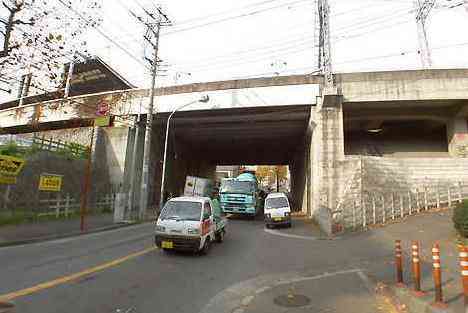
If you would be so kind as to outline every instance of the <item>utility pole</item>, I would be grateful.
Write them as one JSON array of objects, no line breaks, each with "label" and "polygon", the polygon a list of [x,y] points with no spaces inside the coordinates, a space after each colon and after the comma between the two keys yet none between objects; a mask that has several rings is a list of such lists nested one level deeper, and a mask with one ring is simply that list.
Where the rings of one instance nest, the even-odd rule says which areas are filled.
[{"label": "utility pole", "polygon": [[72,59],[69,64],[69,68],[67,76],[64,94],[64,99],[67,99],[69,96],[71,87],[71,83],[74,70],[76,56],[76,52],[74,52],[73,55]]},{"label": "utility pole", "polygon": [[150,19],[145,23],[147,27],[147,31],[144,39],[152,46],[153,50],[152,60],[149,60],[152,67],[152,73],[150,95],[150,100],[146,122],[146,129],[144,145],[143,163],[141,189],[139,213],[139,218],[143,219],[148,206],[149,194],[150,172],[151,150],[154,103],[156,79],[158,72],[159,59],[158,56],[159,51],[160,31],[161,27],[171,25],[171,22],[167,16],[162,10],[161,8],[157,7],[155,14],[144,10]]},{"label": "utility pole", "polygon": [[325,80],[325,87],[329,88],[334,87],[335,84],[332,71],[332,56],[331,52],[330,31],[330,8],[327,0],[317,0],[318,8],[317,6],[318,17],[319,39],[318,47],[319,45],[318,63],[318,67],[324,76]]},{"label": "utility pole", "polygon": [[416,21],[418,29],[418,38],[420,50],[419,51],[421,62],[423,68],[428,68],[432,67],[432,60],[431,51],[429,46],[427,33],[426,26],[426,22],[429,15],[431,11],[435,6],[436,0],[414,0],[414,4],[416,8]]}]

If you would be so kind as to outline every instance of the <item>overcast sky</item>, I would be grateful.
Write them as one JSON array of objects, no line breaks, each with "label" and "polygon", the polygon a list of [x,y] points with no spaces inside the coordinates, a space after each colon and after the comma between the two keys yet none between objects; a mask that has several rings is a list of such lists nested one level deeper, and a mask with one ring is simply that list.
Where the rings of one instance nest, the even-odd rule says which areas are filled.
[{"label": "overcast sky", "polygon": [[[277,72],[286,74],[311,72],[316,69],[318,48],[314,47],[316,5],[314,0],[235,0],[215,0],[191,1],[185,0],[167,0],[161,4],[175,25],[163,29],[161,39],[161,57],[168,66],[166,76],[159,79],[160,84],[183,83],[265,75],[270,76]],[[332,0],[330,4],[333,50],[333,69],[338,72],[407,69],[421,68],[421,63],[418,53],[418,35],[413,0]],[[150,1],[104,0],[104,22],[101,28],[126,49],[126,53],[94,31],[90,32],[89,42],[93,50],[138,86],[146,86],[150,80],[143,65],[126,54],[131,54],[140,61],[143,54],[143,27],[129,12],[145,17],[142,7],[151,8]],[[435,68],[468,67],[468,12],[462,6],[454,8],[437,8],[433,10],[428,25],[428,34]],[[444,5],[448,1],[439,1],[439,6]]]},{"label": "overcast sky", "polygon": [[[173,26],[163,28],[160,43],[160,54],[166,65],[165,77],[158,78],[158,84],[166,85],[256,76],[272,76],[276,71],[282,74],[307,73],[316,70],[318,48],[314,46],[316,2],[312,0],[162,0],[160,3],[173,22]],[[418,39],[413,0],[330,0],[331,15],[333,66],[335,72],[345,72],[406,69],[421,68],[421,63],[418,54]],[[150,82],[146,63],[143,59],[144,49],[144,29],[141,22],[131,15],[130,11],[141,17],[147,18],[142,8],[152,9],[152,0],[103,0],[103,23],[98,29],[112,38],[114,42],[108,40],[95,30],[90,30],[86,36],[91,51],[100,56],[138,87],[147,87]],[[433,57],[434,68],[468,67],[468,11],[462,6],[450,9],[441,7],[447,4],[448,0],[438,0],[439,7],[432,11],[428,25],[428,35]],[[451,0],[452,5],[463,0]],[[148,56],[151,48],[146,47]]]}]

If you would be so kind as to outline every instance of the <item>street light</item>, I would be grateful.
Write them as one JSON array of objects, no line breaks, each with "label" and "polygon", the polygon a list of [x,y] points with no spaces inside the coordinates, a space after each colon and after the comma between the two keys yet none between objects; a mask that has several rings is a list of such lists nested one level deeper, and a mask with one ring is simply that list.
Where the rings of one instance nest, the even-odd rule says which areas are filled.
[{"label": "street light", "polygon": [[176,112],[188,106],[198,102],[203,103],[207,103],[210,99],[208,95],[204,95],[199,99],[195,101],[192,101],[179,107],[172,111],[167,120],[166,127],[165,139],[164,150],[163,161],[162,178],[160,192],[160,204],[159,209],[162,210],[164,199],[165,176],[166,168],[166,163],[167,151],[169,132],[170,123],[171,119]]}]

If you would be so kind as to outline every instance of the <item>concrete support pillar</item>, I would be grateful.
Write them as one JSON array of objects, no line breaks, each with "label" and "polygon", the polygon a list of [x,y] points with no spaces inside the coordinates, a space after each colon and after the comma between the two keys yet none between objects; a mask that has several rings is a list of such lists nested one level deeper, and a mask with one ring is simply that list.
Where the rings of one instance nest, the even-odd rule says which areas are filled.
[{"label": "concrete support pillar", "polygon": [[320,225],[323,231],[330,235],[333,231],[335,210],[342,190],[342,167],[344,159],[344,138],[343,123],[342,98],[336,91],[324,91],[322,97],[318,98],[317,108],[313,110],[311,115],[312,119],[311,125],[312,131],[312,171],[313,175],[312,186],[313,190],[312,197],[312,214],[314,218]]},{"label": "concrete support pillar", "polygon": [[[135,143],[136,132],[136,128],[132,127],[127,129],[127,141],[126,145],[124,166],[122,183],[116,197],[114,212],[114,222],[117,223],[123,222],[127,217],[126,214],[126,210],[128,203],[128,198],[131,184],[129,177],[131,176],[133,161],[133,150]],[[138,121],[135,117],[135,123]]]},{"label": "concrete support pillar", "polygon": [[301,212],[307,216],[311,217],[311,206],[310,202],[311,188],[310,148],[310,138],[309,133],[305,135],[303,143],[296,151],[289,165],[290,175],[291,173],[291,189],[293,210]]},{"label": "concrete support pillar", "polygon": [[468,120],[464,117],[456,117],[447,123],[447,134],[448,148],[449,154],[453,157],[468,157]]},{"label": "concrete support pillar", "polygon": [[130,153],[128,164],[131,166],[124,171],[127,173],[125,177],[128,181],[128,194],[127,203],[126,218],[132,219],[137,217],[137,212],[140,196],[140,191],[142,172],[143,153],[146,128],[144,124],[144,116],[138,121],[134,130],[134,134],[133,145],[126,150]]}]

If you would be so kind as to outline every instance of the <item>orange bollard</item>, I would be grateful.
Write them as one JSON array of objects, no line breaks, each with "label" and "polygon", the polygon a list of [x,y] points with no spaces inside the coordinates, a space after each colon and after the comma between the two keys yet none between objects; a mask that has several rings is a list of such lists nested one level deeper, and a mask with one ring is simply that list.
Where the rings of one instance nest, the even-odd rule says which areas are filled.
[{"label": "orange bollard", "polygon": [[403,267],[401,243],[401,240],[395,240],[395,258],[396,272],[397,286],[401,286],[400,287],[404,285],[403,276]]},{"label": "orange bollard", "polygon": [[422,295],[421,288],[421,271],[420,267],[419,250],[419,242],[417,241],[413,241],[412,244],[412,267],[414,286],[414,290],[415,294],[420,295]]},{"label": "orange bollard", "polygon": [[463,286],[464,302],[465,312],[468,312],[468,249],[466,246],[462,246],[460,249],[459,255],[461,268],[462,282]]},{"label": "orange bollard", "polygon": [[441,268],[440,253],[440,248],[438,243],[434,243],[432,250],[433,268],[433,275],[435,287],[435,301],[434,305],[440,307],[445,307],[447,306],[443,303],[442,284]]}]

